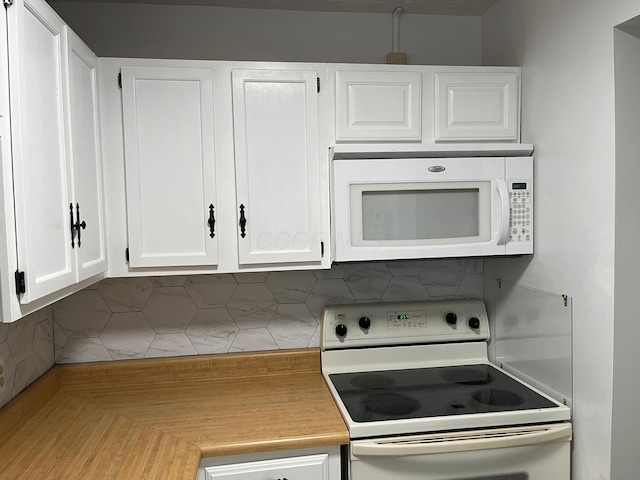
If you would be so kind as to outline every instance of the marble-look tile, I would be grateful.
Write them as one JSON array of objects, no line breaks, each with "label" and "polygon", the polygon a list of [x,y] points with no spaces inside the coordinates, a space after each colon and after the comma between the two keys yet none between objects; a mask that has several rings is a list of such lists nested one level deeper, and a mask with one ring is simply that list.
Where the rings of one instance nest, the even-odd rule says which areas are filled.
[{"label": "marble-look tile", "polygon": [[58,363],[80,363],[85,362],[108,361],[113,360],[99,338],[82,338],[78,339],[72,338],[66,344],[56,361]]},{"label": "marble-look tile", "polygon": [[240,330],[228,352],[234,352],[257,351],[278,349],[278,346],[267,328],[251,328],[253,329]]},{"label": "marble-look tile", "polygon": [[483,299],[483,274],[471,274],[466,274],[459,287],[455,295],[460,298],[464,298]]},{"label": "marble-look tile", "polygon": [[398,276],[392,278],[389,285],[382,298],[383,302],[408,301],[421,301],[428,300],[429,296],[424,286],[418,277],[414,276]]},{"label": "marble-look tile", "polygon": [[11,323],[7,339],[7,342],[17,364],[22,362],[31,356],[32,349],[35,330],[35,324],[33,316],[26,316],[18,321]]},{"label": "marble-look tile", "polygon": [[179,333],[184,333],[196,311],[196,307],[184,287],[156,287],[143,310],[144,314],[156,333],[162,334]]},{"label": "marble-look tile", "polygon": [[461,262],[466,273],[470,273],[475,274],[483,273],[483,268],[484,264],[483,259],[462,259]]},{"label": "marble-look tile", "polygon": [[308,271],[290,271],[286,272],[274,272],[269,275],[266,283],[279,304],[304,302],[313,288],[316,282],[316,278],[312,272]]},{"label": "marble-look tile", "polygon": [[393,276],[414,276],[418,274],[422,268],[424,264],[424,260],[399,260],[397,261],[385,262],[385,264]]},{"label": "marble-look tile", "polygon": [[392,276],[385,263],[370,262],[366,263],[351,264],[344,278],[345,282],[351,291],[355,299],[369,299],[373,300],[381,298],[387,287]]},{"label": "marble-look tile", "polygon": [[97,290],[82,290],[60,301],[53,315],[55,320],[68,338],[76,338],[97,337],[106,324],[111,314],[110,310]]},{"label": "marble-look tile", "polygon": [[186,331],[186,334],[199,354],[203,354],[226,353],[231,346],[239,330],[237,325],[226,308],[213,308],[211,309],[199,309],[194,316],[189,326]]},{"label": "marble-look tile", "polygon": [[5,385],[6,387],[4,391],[0,393],[0,407],[1,407],[10,401],[13,397],[14,383],[16,364],[7,342],[0,342],[0,355],[4,360],[4,369]]},{"label": "marble-look tile", "polygon": [[229,274],[215,274],[210,275],[192,275],[188,277],[185,283],[185,288],[198,308],[224,307],[231,297],[237,287],[237,283],[233,275]]},{"label": "marble-look tile", "polygon": [[234,273],[233,275],[238,284],[247,283],[262,283],[266,282],[267,278],[268,278],[269,272],[248,272],[244,273]]},{"label": "marble-look tile", "polygon": [[68,337],[67,337],[62,329],[54,319],[53,325],[54,347],[55,362],[57,362],[59,357],[61,354],[65,346],[68,341]]},{"label": "marble-look tile", "polygon": [[87,289],[98,289],[102,281],[103,280],[98,280],[98,281],[84,288]]},{"label": "marble-look tile", "polygon": [[53,321],[50,317],[45,321],[38,323],[35,327],[32,349],[32,357],[39,375],[43,374],[54,365],[54,342]]},{"label": "marble-look tile", "polygon": [[241,329],[266,327],[271,319],[278,305],[267,285],[263,283],[239,284],[226,307],[239,327]]},{"label": "marble-look tile", "polygon": [[146,277],[130,277],[126,278],[109,278],[102,280],[98,290],[112,312],[122,312],[141,311],[144,307],[150,296],[154,288],[150,279]]},{"label": "marble-look tile", "polygon": [[[0,322],[0,343],[3,343],[7,341],[9,330],[11,323],[4,323]],[[19,321],[21,320],[17,320],[17,321],[12,323],[20,322]]]},{"label": "marble-look tile", "polygon": [[186,281],[188,277],[187,275],[178,275],[176,276],[163,276],[151,277],[149,278],[151,282],[154,287],[169,287],[184,286]]},{"label": "marble-look tile", "polygon": [[320,346],[321,332],[321,325],[318,325],[318,326],[307,346],[309,348],[319,348]]},{"label": "marble-look tile", "polygon": [[37,324],[44,321],[48,320],[51,316],[52,314],[52,310],[51,306],[47,306],[47,307],[42,308],[28,315],[28,317],[32,317],[35,323]]},{"label": "marble-look tile", "polygon": [[158,334],[155,338],[145,356],[145,358],[153,358],[179,356],[196,355],[197,351],[191,343],[187,336],[183,333],[175,333],[171,334]]},{"label": "marble-look tile", "polygon": [[124,312],[122,313],[114,313],[100,335],[100,339],[111,356],[114,360],[144,358],[145,355],[156,335],[146,318],[141,312]]},{"label": "marble-look tile", "polygon": [[459,260],[435,260],[433,261],[427,261],[419,273],[419,277],[431,297],[446,297],[455,295],[457,290],[465,275],[464,269]]},{"label": "marble-look tile", "polygon": [[39,374],[33,359],[29,357],[16,364],[13,391],[13,396],[15,396],[36,380],[39,376]]},{"label": "marble-look tile", "polygon": [[326,305],[352,304],[355,300],[348,287],[342,279],[329,279],[325,280],[318,280],[315,285],[309,296],[305,302],[317,321],[320,321],[322,317],[322,308]]},{"label": "marble-look tile", "polygon": [[343,279],[347,272],[350,264],[333,264],[330,269],[314,270],[313,272],[318,280],[335,279]]},{"label": "marble-look tile", "polygon": [[303,348],[307,346],[317,328],[318,324],[306,304],[302,303],[296,304],[280,304],[267,328],[280,349],[291,348]]}]

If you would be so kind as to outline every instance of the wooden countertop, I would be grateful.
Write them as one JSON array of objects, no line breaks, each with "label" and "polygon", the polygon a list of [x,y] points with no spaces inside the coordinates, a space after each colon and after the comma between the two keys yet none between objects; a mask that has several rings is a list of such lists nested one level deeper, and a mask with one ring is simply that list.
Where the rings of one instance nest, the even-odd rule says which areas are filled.
[{"label": "wooden countertop", "polygon": [[320,355],[317,349],[296,350],[67,365],[57,365],[0,411],[0,479],[145,479],[194,479],[202,457],[346,444],[349,439],[347,430],[320,373]]}]

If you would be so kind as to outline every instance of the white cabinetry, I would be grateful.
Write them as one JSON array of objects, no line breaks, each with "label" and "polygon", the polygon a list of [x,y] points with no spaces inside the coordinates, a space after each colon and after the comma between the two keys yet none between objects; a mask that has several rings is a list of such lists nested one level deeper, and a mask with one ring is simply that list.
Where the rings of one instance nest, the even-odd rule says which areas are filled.
[{"label": "white cabinetry", "polygon": [[152,267],[198,265],[216,265],[218,261],[218,240],[215,222],[217,206],[215,175],[213,110],[213,79],[211,70],[203,68],[123,67],[122,72],[122,85],[128,227],[130,266],[135,267],[148,266]]},{"label": "white cabinetry", "polygon": [[340,467],[340,454],[338,446],[322,449],[310,449],[237,456],[203,459],[198,475],[198,480],[270,480],[277,479],[300,480],[340,480],[341,476]]},{"label": "white cabinetry", "polygon": [[18,0],[7,10],[10,84],[11,132],[13,159],[13,184],[18,270],[16,276],[18,288],[25,286],[19,302],[28,303],[62,289],[106,269],[102,206],[102,191],[99,149],[95,57],[67,28],[51,8],[43,0]]},{"label": "white cabinetry", "polygon": [[349,71],[336,71],[336,141],[410,141],[419,142],[422,137],[422,104],[421,100],[422,84],[422,76],[421,72],[383,71],[379,72]]},{"label": "white cabinetry", "polygon": [[459,142],[464,141],[517,141],[519,137],[519,77],[518,73],[500,72],[474,72],[462,73],[435,73],[435,141]]},{"label": "white cabinetry", "polygon": [[318,133],[317,77],[316,71],[259,70],[233,70],[233,110],[239,232],[239,264],[253,264],[303,262],[320,262],[322,237],[320,226],[320,199]]}]

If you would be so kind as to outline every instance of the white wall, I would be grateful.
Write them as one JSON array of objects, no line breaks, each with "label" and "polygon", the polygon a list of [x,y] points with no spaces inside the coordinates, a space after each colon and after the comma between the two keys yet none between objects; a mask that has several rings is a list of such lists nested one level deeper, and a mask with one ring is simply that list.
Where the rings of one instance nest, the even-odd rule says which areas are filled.
[{"label": "white wall", "polygon": [[[614,329],[614,265],[615,191],[614,26],[640,13],[638,1],[614,0],[603,2],[592,0],[537,0],[533,2],[505,0],[489,11],[483,18],[483,64],[521,65],[523,69],[522,140],[535,144],[536,202],[535,256],[517,261],[493,260],[485,262],[485,286],[491,285],[498,278],[556,293],[566,293],[573,297],[574,337],[574,423],[573,479],[596,480],[613,478],[611,462],[612,432]],[[622,480],[638,477],[634,475],[616,477]]]},{"label": "white wall", "polygon": [[[79,2],[52,2],[52,6],[99,56],[120,57],[268,61],[338,62],[363,63],[385,63],[386,54],[391,51],[392,33],[391,14],[375,14],[280,11],[193,6],[181,6]],[[480,65],[480,17],[456,16],[407,15],[400,16],[400,50],[408,54],[409,64]]]}]

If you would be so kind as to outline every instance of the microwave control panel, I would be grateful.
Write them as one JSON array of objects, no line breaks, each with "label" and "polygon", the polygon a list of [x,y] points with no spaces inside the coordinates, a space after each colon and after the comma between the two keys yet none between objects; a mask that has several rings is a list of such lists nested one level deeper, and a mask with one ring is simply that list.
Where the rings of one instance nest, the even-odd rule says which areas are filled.
[{"label": "microwave control panel", "polygon": [[510,220],[508,242],[531,242],[533,238],[533,190],[531,181],[509,181],[508,186],[509,190],[510,212]]}]

